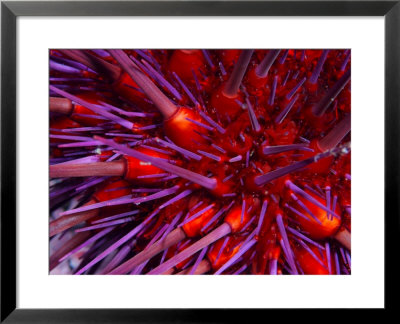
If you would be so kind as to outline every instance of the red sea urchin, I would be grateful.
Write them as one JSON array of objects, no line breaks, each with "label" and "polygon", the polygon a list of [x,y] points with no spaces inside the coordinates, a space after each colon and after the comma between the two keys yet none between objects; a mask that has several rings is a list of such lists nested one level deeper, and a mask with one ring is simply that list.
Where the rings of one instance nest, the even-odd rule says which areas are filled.
[{"label": "red sea urchin", "polygon": [[50,268],[53,273],[94,274],[349,274],[351,270],[350,247],[351,214],[350,175],[350,50],[50,50]]}]

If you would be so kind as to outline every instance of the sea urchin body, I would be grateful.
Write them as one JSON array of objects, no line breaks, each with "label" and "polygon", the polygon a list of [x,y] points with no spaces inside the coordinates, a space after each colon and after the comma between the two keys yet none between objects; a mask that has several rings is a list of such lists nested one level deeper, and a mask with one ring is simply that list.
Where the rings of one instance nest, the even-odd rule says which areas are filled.
[{"label": "sea urchin body", "polygon": [[50,50],[50,270],[54,273],[85,274],[351,274],[351,210],[350,133],[351,127],[350,50],[54,50]]}]

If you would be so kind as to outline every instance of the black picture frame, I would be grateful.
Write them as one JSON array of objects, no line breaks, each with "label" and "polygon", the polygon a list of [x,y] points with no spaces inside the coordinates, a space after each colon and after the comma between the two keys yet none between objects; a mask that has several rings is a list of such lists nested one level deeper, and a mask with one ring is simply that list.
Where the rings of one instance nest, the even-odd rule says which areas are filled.
[{"label": "black picture frame", "polygon": [[[385,310],[392,310],[396,309],[395,293],[398,282],[398,275],[394,264],[398,258],[399,218],[399,183],[400,177],[399,166],[400,144],[399,146],[400,117],[400,0],[394,1],[127,1],[84,1],[80,2],[50,1],[2,1],[1,6],[1,200],[1,322],[8,323],[90,323],[166,322],[183,323],[208,322],[235,322],[246,317],[270,319],[270,310],[237,310],[221,309],[214,310],[160,309],[22,309],[16,308],[16,164],[16,137],[17,133],[16,116],[16,19],[20,16],[384,16],[385,22]],[[373,264],[373,256],[371,256],[371,267]]]}]

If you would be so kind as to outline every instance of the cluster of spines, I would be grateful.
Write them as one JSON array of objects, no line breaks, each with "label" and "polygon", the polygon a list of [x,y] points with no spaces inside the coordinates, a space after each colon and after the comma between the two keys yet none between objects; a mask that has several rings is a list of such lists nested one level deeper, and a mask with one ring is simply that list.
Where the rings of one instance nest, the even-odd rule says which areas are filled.
[{"label": "cluster of spines", "polygon": [[50,258],[52,266],[79,251],[85,251],[79,266],[72,266],[74,273],[233,273],[350,273],[350,176],[349,143],[350,119],[349,83],[350,75],[350,52],[341,50],[308,51],[302,50],[238,51],[234,50],[210,51],[81,51],[53,50],[51,54],[51,96],[62,96],[65,101],[51,105],[51,160],[50,175],[62,180],[52,180],[51,207],[70,206],[50,224],[50,235],[66,236],[72,231],[77,234]]}]

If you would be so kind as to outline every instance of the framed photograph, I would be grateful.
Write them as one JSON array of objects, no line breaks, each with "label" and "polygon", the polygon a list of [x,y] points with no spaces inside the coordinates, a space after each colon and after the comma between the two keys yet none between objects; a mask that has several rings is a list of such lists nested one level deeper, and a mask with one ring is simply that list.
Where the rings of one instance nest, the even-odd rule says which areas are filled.
[{"label": "framed photograph", "polygon": [[1,98],[1,320],[7,323],[28,322],[235,322],[239,313],[246,316],[266,316],[270,309],[392,309],[395,303],[391,296],[397,280],[393,270],[399,232],[398,219],[399,39],[400,4],[396,1],[135,1],[120,2],[2,1]]}]

